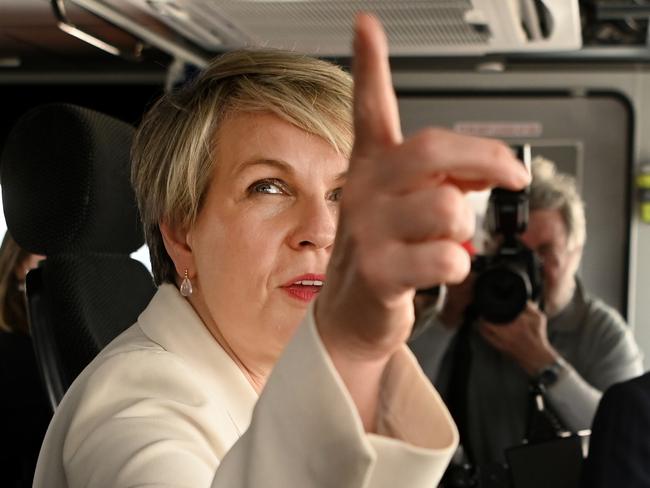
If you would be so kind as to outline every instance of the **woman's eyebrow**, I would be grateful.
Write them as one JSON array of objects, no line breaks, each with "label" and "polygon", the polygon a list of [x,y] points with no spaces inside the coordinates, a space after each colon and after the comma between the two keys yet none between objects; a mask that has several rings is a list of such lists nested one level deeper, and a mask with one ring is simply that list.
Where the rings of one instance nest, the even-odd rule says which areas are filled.
[{"label": "woman's eyebrow", "polygon": [[[234,169],[234,175],[236,176],[253,167],[260,166],[265,166],[275,168],[288,174],[295,174],[295,170],[294,167],[285,161],[281,160],[266,158],[260,158],[258,159],[253,159],[245,161]],[[344,182],[347,177],[348,173],[347,169],[334,177],[334,181],[339,182]]]},{"label": "woman's eyebrow", "polygon": [[253,167],[260,166],[265,166],[275,168],[283,172],[291,174],[295,173],[294,168],[288,163],[284,161],[280,160],[265,158],[261,158],[255,159],[248,160],[237,166],[234,171],[235,175],[241,174],[246,170]]}]

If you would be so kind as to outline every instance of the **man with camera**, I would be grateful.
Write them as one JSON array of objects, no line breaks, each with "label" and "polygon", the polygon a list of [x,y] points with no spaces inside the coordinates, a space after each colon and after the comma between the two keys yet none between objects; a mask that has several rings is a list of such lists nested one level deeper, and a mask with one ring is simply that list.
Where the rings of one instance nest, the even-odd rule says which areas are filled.
[{"label": "man with camera", "polygon": [[[588,295],[575,275],[579,265],[586,236],[584,207],[571,177],[556,173],[554,163],[537,157],[532,164],[532,183],[527,193],[515,196],[530,208],[529,221],[508,226],[502,211],[513,210],[517,221],[528,214],[511,201],[496,213],[497,224],[488,247],[496,257],[488,255],[464,283],[449,287],[441,308],[429,307],[420,313],[411,346],[426,373],[445,398],[459,427],[464,451],[462,462],[483,466],[505,463],[504,450],[534,439],[540,432],[539,416],[542,401],[545,406],[544,417],[553,430],[577,431],[589,428],[602,393],[609,385],[642,374],[641,355],[628,328],[618,313],[601,301]],[[528,294],[518,305],[519,289]]]}]

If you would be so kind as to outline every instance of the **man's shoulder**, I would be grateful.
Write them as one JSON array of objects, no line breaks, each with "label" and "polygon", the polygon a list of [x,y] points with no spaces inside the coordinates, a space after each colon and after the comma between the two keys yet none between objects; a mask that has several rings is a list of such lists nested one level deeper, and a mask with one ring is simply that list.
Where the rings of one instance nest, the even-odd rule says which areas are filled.
[{"label": "man's shoulder", "polygon": [[638,357],[639,353],[631,330],[619,312],[598,298],[590,297],[585,301],[586,309],[583,320],[580,326],[581,330],[580,337],[583,351],[598,361],[604,361],[606,357],[617,357],[618,361],[627,362],[633,357]]},{"label": "man's shoulder", "polygon": [[613,385],[607,389],[599,405],[592,428],[589,456],[583,468],[582,487],[639,486],[648,486],[650,472],[647,468],[647,454],[650,448],[648,443],[650,427],[650,373]]},{"label": "man's shoulder", "polygon": [[623,367],[627,371],[623,376],[615,375],[603,384],[599,384],[601,389],[607,387],[612,383],[629,378],[641,372],[640,362],[640,355],[631,330],[619,312],[598,298],[584,294],[580,304],[581,309],[579,313],[574,313],[571,318],[574,322],[575,334],[572,339],[579,349],[579,357],[578,364],[582,364],[588,369],[581,371],[597,383],[596,377],[602,379],[600,374],[594,376],[594,368],[602,372],[609,369]]},{"label": "man's shoulder", "polygon": [[621,402],[628,405],[631,403],[643,403],[650,404],[650,371],[644,374],[626,381],[615,384],[605,391],[603,398],[603,402],[610,402],[612,401]]},{"label": "man's shoulder", "polygon": [[632,428],[637,427],[646,429],[650,428],[650,373],[646,373],[640,376],[615,384],[606,390],[600,402],[594,421],[594,430],[600,431],[604,429],[608,431],[615,431],[620,426],[626,425]]},{"label": "man's shoulder", "polygon": [[583,298],[584,318],[583,326],[588,328],[592,333],[595,328],[601,329],[604,332],[616,333],[617,335],[625,333],[628,329],[627,324],[625,320],[618,310],[606,303],[599,298],[584,292]]}]

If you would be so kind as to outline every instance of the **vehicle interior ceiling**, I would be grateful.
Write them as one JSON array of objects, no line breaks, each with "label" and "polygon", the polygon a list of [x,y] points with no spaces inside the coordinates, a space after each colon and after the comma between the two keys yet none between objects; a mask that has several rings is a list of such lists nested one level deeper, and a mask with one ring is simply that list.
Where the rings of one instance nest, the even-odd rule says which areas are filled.
[{"label": "vehicle interior ceiling", "polygon": [[42,85],[97,84],[163,85],[178,80],[181,63],[200,68],[212,57],[227,50],[249,46],[268,46],[303,51],[349,65],[351,53],[351,24],[355,12],[364,9],[375,12],[385,26],[390,42],[393,69],[397,71],[439,72],[446,71],[516,70],[586,63],[644,63],[647,59],[647,31],[649,3],[645,0],[448,0],[437,2],[421,2],[413,0],[356,0],[340,2],[312,1],[150,0],[3,0],[0,9],[0,79],[3,85],[22,84]]},{"label": "vehicle interior ceiling", "polygon": [[[246,46],[282,47],[324,57],[349,67],[351,60],[351,23],[356,10],[374,11],[386,27],[391,49],[391,63],[405,131],[412,131],[423,125],[441,125],[480,135],[493,135],[514,143],[536,139],[540,154],[555,158],[579,178],[582,190],[587,193],[591,184],[587,162],[593,152],[586,135],[553,133],[554,111],[536,116],[541,97],[562,107],[567,96],[578,103],[590,97],[592,117],[618,109],[622,121],[613,158],[607,170],[620,187],[618,208],[606,208],[596,195],[585,194],[588,211],[590,243],[580,272],[589,283],[627,318],[645,352],[650,356],[650,328],[644,322],[650,307],[638,294],[650,287],[650,260],[640,250],[650,244],[650,231],[637,219],[631,180],[641,163],[650,156],[650,146],[641,135],[649,121],[638,109],[650,94],[650,82],[646,74],[650,61],[648,30],[650,0],[451,0],[424,2],[413,0],[292,1],[180,0],[2,0],[0,7],[0,97],[3,109],[0,118],[0,148],[15,120],[30,107],[49,102],[69,102],[103,112],[136,125],[147,107],[165,90],[186,80],[216,54]],[[504,113],[487,113],[496,107]],[[460,120],[454,110],[464,114]]]}]

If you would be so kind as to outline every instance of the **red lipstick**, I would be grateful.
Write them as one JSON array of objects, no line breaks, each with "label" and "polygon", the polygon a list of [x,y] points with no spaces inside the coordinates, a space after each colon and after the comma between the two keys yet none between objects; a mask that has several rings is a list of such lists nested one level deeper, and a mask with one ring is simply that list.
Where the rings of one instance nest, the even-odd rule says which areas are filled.
[{"label": "red lipstick", "polygon": [[325,281],[325,274],[318,274],[308,273],[293,278],[281,287],[287,294],[293,298],[303,302],[308,303],[312,301],[320,291]]}]

